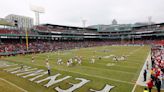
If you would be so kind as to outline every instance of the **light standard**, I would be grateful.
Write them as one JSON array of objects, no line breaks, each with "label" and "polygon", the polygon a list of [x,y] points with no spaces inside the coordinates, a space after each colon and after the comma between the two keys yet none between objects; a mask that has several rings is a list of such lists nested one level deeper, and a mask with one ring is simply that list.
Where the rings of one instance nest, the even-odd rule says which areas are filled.
[{"label": "light standard", "polygon": [[39,14],[41,13],[45,13],[45,11],[43,7],[33,6],[31,4],[30,8],[31,6],[31,11],[33,11],[35,13],[36,25],[39,25],[40,23]]},{"label": "light standard", "polygon": [[83,19],[82,21],[83,31],[85,31],[86,21],[88,20]]}]

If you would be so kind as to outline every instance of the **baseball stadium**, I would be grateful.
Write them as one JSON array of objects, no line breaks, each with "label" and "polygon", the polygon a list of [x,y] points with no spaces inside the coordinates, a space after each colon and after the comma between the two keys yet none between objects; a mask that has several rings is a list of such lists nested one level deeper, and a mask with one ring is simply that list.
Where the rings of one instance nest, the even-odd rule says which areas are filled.
[{"label": "baseball stadium", "polygon": [[83,27],[53,24],[54,23],[39,23],[39,19],[38,15],[44,11],[34,8],[33,10],[36,14],[36,23],[35,25],[32,17],[25,16],[14,14],[7,15],[5,18],[0,18],[0,92],[164,92],[164,31],[164,23],[157,23],[151,22],[150,17],[148,23],[124,24],[118,24],[115,18],[110,25],[97,25],[85,26],[85,21],[83,21],[84,25]]}]

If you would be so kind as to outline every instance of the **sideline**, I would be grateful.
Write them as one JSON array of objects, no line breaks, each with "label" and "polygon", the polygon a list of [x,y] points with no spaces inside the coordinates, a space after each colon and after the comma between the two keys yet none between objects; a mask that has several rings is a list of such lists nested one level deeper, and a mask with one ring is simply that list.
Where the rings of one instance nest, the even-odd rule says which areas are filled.
[{"label": "sideline", "polygon": [[148,62],[151,56],[149,55],[152,53],[149,52],[144,64],[143,65],[142,70],[141,70],[138,78],[132,90],[132,92],[135,92],[135,90],[137,86],[137,85],[140,80],[142,76],[142,74],[146,66],[147,60]]}]

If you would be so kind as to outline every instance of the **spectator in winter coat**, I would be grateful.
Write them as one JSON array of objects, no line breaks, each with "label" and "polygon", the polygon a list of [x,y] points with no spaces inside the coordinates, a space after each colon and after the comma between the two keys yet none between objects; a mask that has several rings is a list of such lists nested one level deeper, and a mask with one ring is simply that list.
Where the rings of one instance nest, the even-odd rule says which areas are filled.
[{"label": "spectator in winter coat", "polygon": [[153,86],[153,81],[154,80],[150,79],[147,84],[147,86],[149,90],[149,92],[151,92],[151,90]]},{"label": "spectator in winter coat", "polygon": [[157,92],[160,92],[161,86],[161,82],[159,78],[158,77],[155,81],[155,85],[157,89]]}]

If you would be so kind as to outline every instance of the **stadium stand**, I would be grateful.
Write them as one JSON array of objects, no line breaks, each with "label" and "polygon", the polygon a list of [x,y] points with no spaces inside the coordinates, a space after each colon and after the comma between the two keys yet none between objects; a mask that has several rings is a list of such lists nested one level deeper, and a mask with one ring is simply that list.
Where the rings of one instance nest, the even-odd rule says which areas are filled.
[{"label": "stadium stand", "polygon": [[21,34],[16,30],[4,29],[0,29],[0,34]]},{"label": "stadium stand", "polygon": [[124,45],[133,44],[137,44],[141,45],[148,44],[160,43],[161,39],[163,39],[164,22],[159,24],[148,25],[142,26],[133,27],[129,28],[126,24],[125,29],[121,24],[121,27],[117,28],[118,26],[115,26],[111,28],[105,27],[107,28],[102,30],[104,31],[98,31],[97,29],[93,28],[88,28],[76,27],[59,25],[49,24],[44,24],[35,26],[31,29],[28,29],[29,48],[27,52],[26,45],[26,31],[22,29],[1,28],[0,31],[0,55],[13,55],[17,54],[34,53],[52,51],[62,50],[78,48],[87,47],[99,46],[108,45],[116,45],[120,44]]}]

